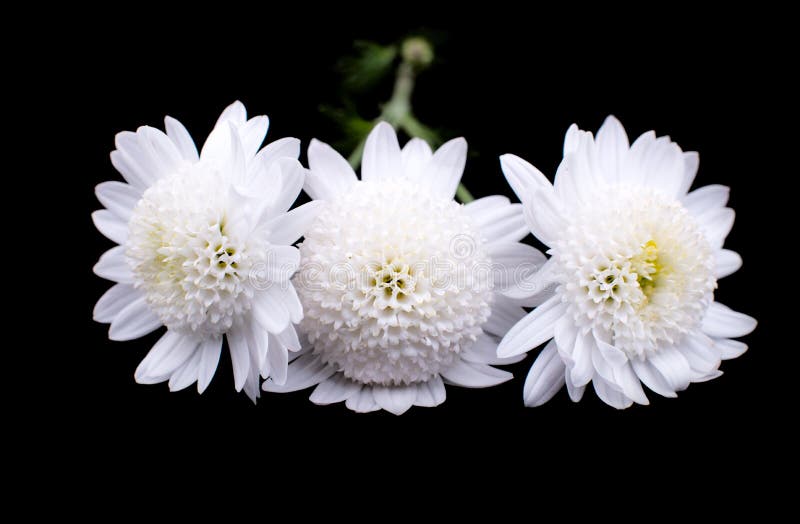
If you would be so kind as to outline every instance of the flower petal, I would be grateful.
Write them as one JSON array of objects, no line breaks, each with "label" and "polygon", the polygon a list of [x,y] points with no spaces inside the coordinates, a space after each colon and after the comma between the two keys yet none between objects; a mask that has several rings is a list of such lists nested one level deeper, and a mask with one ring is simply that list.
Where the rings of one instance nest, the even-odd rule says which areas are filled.
[{"label": "flower petal", "polygon": [[242,390],[249,374],[251,365],[250,353],[246,335],[241,325],[230,330],[226,334],[233,371],[234,377],[234,385],[237,392]]},{"label": "flower petal", "polygon": [[553,337],[555,322],[567,311],[559,296],[554,296],[518,322],[505,336],[498,347],[498,356],[504,358],[511,357],[528,351],[534,348]]},{"label": "flower petal", "polygon": [[509,184],[512,188],[520,201],[524,204],[529,204],[532,196],[535,189],[550,188],[552,191],[552,186],[547,178],[539,170],[529,163],[516,155],[510,154],[505,154],[500,157],[501,168]]},{"label": "flower petal", "polygon": [[316,386],[309,399],[315,404],[322,405],[326,405],[345,401],[358,393],[363,388],[361,384],[351,381],[339,372]]},{"label": "flower petal", "polygon": [[107,323],[111,323],[117,315],[120,312],[127,306],[141,297],[141,293],[132,286],[125,284],[116,284],[106,291],[97,302],[93,311],[93,319],[98,322]]},{"label": "flower petal", "polygon": [[514,377],[512,374],[492,367],[484,364],[471,363],[464,360],[458,359],[454,364],[440,373],[442,377],[452,384],[464,387],[475,388],[481,388],[494,386],[507,381]]},{"label": "flower petal", "polygon": [[634,371],[638,377],[649,389],[658,394],[663,396],[672,398],[677,397],[675,390],[671,385],[657,369],[651,363],[646,360],[637,360],[630,361]]},{"label": "flower petal", "polygon": [[713,302],[710,306],[703,321],[702,326],[703,332],[712,337],[717,338],[737,338],[748,334],[754,330],[757,324],[756,320],[749,316],[735,311],[717,302]]},{"label": "flower petal", "polygon": [[525,406],[530,407],[540,406],[552,398],[564,385],[565,375],[565,366],[558,353],[555,341],[551,340],[538,356],[531,368],[527,376],[524,387],[523,396]]},{"label": "flower petal", "polygon": [[191,162],[195,162],[199,160],[197,148],[191,136],[181,122],[171,117],[167,116],[165,119],[165,127],[167,136],[171,139],[175,146],[182,156],[184,160]]},{"label": "flower petal", "polygon": [[93,268],[95,274],[105,279],[124,284],[132,284],[134,280],[133,274],[129,265],[125,257],[125,246],[116,246],[103,254],[97,263]]},{"label": "flower petal", "polygon": [[739,341],[727,339],[722,339],[716,338],[714,342],[716,348],[720,353],[721,359],[726,360],[737,358],[747,351],[748,347],[747,345]]},{"label": "flower petal", "polygon": [[401,151],[402,172],[404,176],[412,180],[418,180],[425,177],[425,167],[433,156],[433,152],[427,142],[417,137],[410,139],[406,144]]},{"label": "flower petal", "polygon": [[222,336],[212,336],[206,338],[202,341],[198,350],[200,355],[200,359],[198,367],[198,374],[197,383],[198,393],[202,394],[207,388],[217,369],[221,353],[222,345]]},{"label": "flower petal", "polygon": [[620,174],[627,156],[629,149],[629,143],[628,138],[623,126],[613,115],[609,115],[604,122],[598,131],[595,142],[597,146],[598,165],[605,173],[607,180],[612,183],[619,183]]},{"label": "flower petal", "polygon": [[116,181],[108,181],[97,185],[95,189],[95,194],[102,205],[122,221],[127,223],[131,216],[133,210],[140,199],[142,194],[140,190],[128,184]]},{"label": "flower petal", "polygon": [[147,334],[153,331],[162,325],[161,321],[151,310],[147,304],[144,296],[141,296],[129,304],[121,311],[117,315],[110,326],[109,333],[109,339],[116,341],[123,341],[135,339]]},{"label": "flower petal", "polygon": [[254,298],[252,302],[252,310],[253,316],[260,325],[266,330],[271,333],[278,333],[284,330],[290,321],[290,316],[287,308],[282,299],[284,295],[281,291],[280,285],[272,285],[258,293]]},{"label": "flower petal", "polygon": [[739,270],[743,263],[741,256],[737,253],[733,251],[725,249],[720,249],[715,254],[715,276],[719,279],[732,274]]},{"label": "flower petal", "polygon": [[318,384],[333,375],[336,371],[334,367],[324,363],[319,356],[312,353],[308,353],[301,356],[295,360],[289,365],[287,373],[287,379],[285,385],[277,385],[271,380],[265,381],[262,385],[263,391],[285,393],[304,389]]},{"label": "flower petal", "polygon": [[698,216],[715,209],[724,208],[729,199],[730,187],[719,185],[708,185],[695,190],[690,193],[683,198],[683,204],[694,216]]},{"label": "flower petal", "polygon": [[136,369],[134,376],[136,382],[144,384],[151,384],[165,381],[193,355],[200,342],[199,339],[168,330],[156,343]]},{"label": "flower petal", "polygon": [[446,398],[446,392],[444,384],[441,378],[437,375],[425,382],[417,385],[417,396],[414,405],[424,407],[434,407],[443,403]]},{"label": "flower petal", "polygon": [[400,150],[396,134],[392,126],[385,122],[379,122],[368,136],[365,145],[362,164],[362,180],[367,180],[396,177],[401,174],[401,163]]},{"label": "flower petal", "polygon": [[313,199],[332,199],[341,193],[348,190],[358,179],[350,164],[335,150],[327,144],[313,138],[307,151],[310,172],[306,174],[304,189]]},{"label": "flower petal", "polygon": [[278,216],[266,223],[264,227],[267,229],[270,241],[275,244],[282,244],[291,245],[304,235],[313,222],[317,215],[325,204],[321,201],[313,201],[302,205],[288,212]]},{"label": "flower petal", "polygon": [[696,217],[701,228],[704,232],[709,243],[713,249],[718,249],[722,247],[726,238],[733,226],[735,218],[735,213],[733,209],[727,208],[719,208],[707,212]]},{"label": "flower petal", "polygon": [[372,388],[371,386],[363,386],[358,392],[346,400],[345,406],[351,410],[358,413],[365,413],[380,410],[381,408],[374,399]]},{"label": "flower petal", "polygon": [[128,233],[128,224],[122,220],[109,210],[104,209],[93,212],[91,216],[94,224],[98,231],[109,239],[118,244],[123,245],[127,239]]},{"label": "flower petal", "polygon": [[632,405],[632,400],[616,389],[600,377],[595,377],[592,383],[596,393],[601,400],[607,404],[617,409],[625,409]]},{"label": "flower petal", "polygon": [[400,415],[407,411],[413,404],[417,396],[417,384],[412,384],[403,386],[373,386],[373,397],[376,403],[383,409],[396,415]]},{"label": "flower petal", "polygon": [[453,198],[464,171],[467,152],[467,144],[465,139],[460,137],[451,140],[442,145],[433,155],[426,167],[424,176],[433,193],[449,199]]}]

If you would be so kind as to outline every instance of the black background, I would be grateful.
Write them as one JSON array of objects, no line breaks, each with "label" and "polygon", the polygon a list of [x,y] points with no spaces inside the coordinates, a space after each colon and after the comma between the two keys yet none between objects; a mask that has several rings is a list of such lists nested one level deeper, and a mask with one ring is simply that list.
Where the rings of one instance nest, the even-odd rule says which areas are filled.
[{"label": "black background", "polygon": [[[554,460],[575,455],[600,455],[612,463],[622,454],[660,461],[686,453],[682,471],[720,466],[732,456],[753,466],[762,463],[761,438],[779,433],[775,378],[777,345],[770,336],[774,323],[767,289],[774,264],[765,245],[774,234],[773,185],[766,179],[775,171],[767,166],[769,129],[762,117],[774,115],[774,70],[764,57],[776,42],[752,36],[751,27],[768,28],[764,20],[741,12],[706,18],[695,12],[643,14],[640,19],[577,19],[570,12],[551,17],[538,11],[467,21],[456,18],[348,21],[349,11],[336,14],[246,15],[204,23],[149,15],[125,26],[101,24],[71,33],[68,59],[72,74],[61,78],[65,105],[71,105],[82,128],[71,188],[77,188],[83,248],[76,252],[81,300],[73,306],[79,317],[81,347],[71,357],[80,367],[70,387],[81,392],[80,401],[61,401],[61,413],[81,415],[75,431],[92,450],[111,448],[113,456],[168,442],[178,453],[199,442],[233,442],[233,448],[219,449],[220,461],[239,446],[309,446],[312,455],[343,462],[422,452],[429,462],[464,464],[463,448],[510,462]],[[721,281],[716,299],[759,320],[758,330],[744,339],[751,349],[739,359],[722,363],[723,377],[708,383],[692,385],[675,400],[648,394],[652,405],[619,411],[604,405],[589,388],[581,404],[571,403],[564,390],[542,408],[522,407],[523,380],[538,350],[512,368],[515,380],[483,391],[448,387],[446,403],[434,409],[414,408],[399,418],[387,413],[353,414],[341,404],[321,407],[307,401],[311,390],[287,395],[264,394],[256,406],[234,390],[229,358],[225,352],[209,389],[200,397],[194,387],[172,394],[165,385],[136,385],[132,372],[161,333],[125,343],[107,341],[107,326],[91,321],[92,308],[109,284],[90,271],[100,254],[112,246],[91,224],[90,212],[101,207],[92,193],[97,182],[122,179],[108,161],[115,133],[145,124],[162,127],[164,114],[181,120],[200,144],[222,109],[236,99],[244,101],[250,115],[267,114],[271,120],[267,141],[286,136],[327,141],[339,139],[336,127],[318,111],[321,103],[338,103],[336,60],[350,51],[354,38],[388,43],[421,29],[435,35],[437,64],[418,79],[414,110],[425,123],[465,136],[471,146],[464,181],[476,197],[499,193],[513,197],[501,173],[497,156],[510,151],[528,160],[552,178],[561,156],[564,132],[571,123],[595,132],[608,113],[620,118],[632,140],[647,129],[671,136],[685,150],[699,150],[702,163],[694,187],[715,183],[729,185],[737,222],[725,245],[744,256],[744,268]],[[376,102],[387,97],[391,86],[386,84],[374,99],[361,100],[363,117],[377,116]],[[135,445],[122,449],[118,443],[120,438],[134,438]]]}]

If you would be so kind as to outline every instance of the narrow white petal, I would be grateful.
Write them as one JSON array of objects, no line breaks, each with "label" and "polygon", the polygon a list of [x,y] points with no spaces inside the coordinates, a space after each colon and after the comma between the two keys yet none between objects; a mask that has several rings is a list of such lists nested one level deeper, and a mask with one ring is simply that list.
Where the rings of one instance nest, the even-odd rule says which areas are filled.
[{"label": "narrow white petal", "polygon": [[426,167],[424,176],[434,193],[449,199],[453,198],[463,173],[466,161],[467,149],[467,144],[464,138],[456,138],[445,143],[435,152]]},{"label": "narrow white petal", "polygon": [[119,312],[120,312],[127,306],[141,297],[141,293],[130,285],[124,284],[116,284],[106,291],[97,302],[93,311],[93,319],[98,322],[107,323],[111,323]]},{"label": "narrow white petal", "polygon": [[247,117],[246,109],[242,102],[237,100],[225,108],[218,119],[216,125],[220,126],[229,121],[235,124],[240,125],[245,124]]},{"label": "narrow white petal", "polygon": [[687,360],[677,349],[671,348],[661,348],[647,359],[655,367],[666,380],[673,391],[681,391],[686,389],[696,374],[692,370]]},{"label": "narrow white petal", "polygon": [[288,351],[286,347],[281,344],[270,344],[267,354],[267,359],[269,360],[270,370],[270,377],[276,385],[282,385],[286,384],[288,363]]},{"label": "narrow white petal", "polygon": [[97,263],[93,268],[95,274],[105,279],[124,284],[132,284],[134,279],[133,274],[129,266],[125,257],[125,246],[116,246],[103,254]]},{"label": "narrow white petal", "polygon": [[721,359],[727,360],[739,357],[747,351],[748,347],[746,344],[735,340],[716,338],[714,342],[716,348],[720,353]]},{"label": "narrow white petal", "polygon": [[204,339],[200,345],[199,349],[200,357],[197,382],[198,393],[202,394],[207,388],[217,369],[220,357],[222,345],[222,336],[211,336]]},{"label": "narrow white petal", "polygon": [[294,326],[290,324],[281,333],[276,333],[275,336],[279,343],[286,347],[291,352],[296,352],[301,350],[301,344]]},{"label": "narrow white petal", "polygon": [[[546,296],[548,289],[552,288],[555,281],[556,275],[555,270],[557,267],[555,260],[550,257],[538,271],[526,274],[528,267],[522,267],[521,275],[516,280],[516,285],[502,290],[504,296],[517,300],[524,300],[540,296]],[[539,304],[525,304],[530,306]]]},{"label": "narrow white petal", "polygon": [[490,247],[498,244],[513,243],[518,241],[526,236],[529,232],[528,226],[526,222],[523,209],[522,204],[510,204],[502,208],[496,209],[492,214],[486,213],[480,218],[483,220],[476,224],[479,228],[482,236]]},{"label": "narrow white petal", "polygon": [[645,360],[632,360],[631,364],[637,376],[649,389],[658,394],[663,396],[672,398],[677,397],[675,390],[659,371],[650,363]]},{"label": "narrow white petal", "polygon": [[612,385],[608,383],[600,377],[595,377],[592,383],[596,393],[601,400],[607,404],[617,409],[627,409],[633,402],[621,392],[616,390]]},{"label": "narrow white petal", "polygon": [[735,213],[733,209],[727,208],[718,208],[702,214],[696,218],[712,248],[717,249],[721,248],[726,238],[733,226],[735,218]]},{"label": "narrow white petal", "polygon": [[554,296],[518,322],[505,336],[498,347],[498,356],[504,358],[511,357],[528,351],[536,347],[553,337],[555,322],[566,312],[566,307],[558,296]]},{"label": "narrow white petal", "polygon": [[299,158],[301,150],[301,143],[299,139],[291,137],[284,137],[268,144],[262,149],[258,153],[254,159],[254,163],[258,164],[262,169],[267,170],[276,162],[281,159],[285,158],[297,160]]},{"label": "narrow white petal", "polygon": [[184,162],[183,157],[171,139],[162,131],[152,127],[144,126],[137,129],[137,134],[139,138],[139,145],[143,154],[149,157],[155,169],[158,178],[171,174],[177,171]]},{"label": "narrow white petal", "polygon": [[143,147],[143,137],[141,132],[144,128],[140,127],[135,133],[126,131],[117,134],[115,138],[116,151],[111,154],[112,163],[129,183],[143,190],[154,184],[164,173],[161,166],[157,163],[150,151]]},{"label": "narrow white petal", "polygon": [[[268,216],[274,217],[284,213],[294,204],[301,191],[308,172],[300,163],[298,160],[291,158],[280,158],[270,167],[269,172],[273,174],[274,168],[278,167],[280,182],[280,188],[277,193],[275,199],[270,203]],[[274,193],[277,189],[273,187],[269,190]]]},{"label": "narrow white petal", "polygon": [[257,322],[267,331],[273,333],[278,333],[284,330],[290,321],[290,316],[285,304],[282,301],[283,294],[279,285],[272,285],[257,294],[254,298],[252,304],[252,313]]},{"label": "narrow white petal", "polygon": [[199,344],[199,339],[168,330],[155,344],[136,369],[134,376],[138,383],[150,384],[164,381],[193,355]]},{"label": "narrow white petal", "polygon": [[564,386],[565,375],[565,366],[559,355],[555,342],[551,340],[538,356],[528,374],[524,386],[523,397],[525,406],[530,407],[540,406],[548,401]]},{"label": "narrow white petal", "polygon": [[108,210],[104,209],[93,212],[91,216],[94,224],[98,231],[109,239],[121,245],[127,240],[128,232],[128,224]]},{"label": "narrow white petal", "polygon": [[129,220],[133,210],[141,197],[142,193],[140,190],[128,184],[116,181],[108,181],[97,185],[95,189],[95,193],[98,199],[103,205],[107,209],[125,223]]},{"label": "narrow white petal", "polygon": [[266,246],[266,258],[250,276],[258,280],[260,286],[275,285],[279,285],[284,286],[291,285],[288,281],[298,269],[300,262],[300,253],[297,247],[286,245],[273,245]]},{"label": "narrow white petal", "polygon": [[363,388],[361,384],[348,380],[343,374],[339,373],[320,383],[311,394],[310,398],[311,402],[320,405],[326,405],[345,401],[358,393]]},{"label": "narrow white petal", "polygon": [[428,143],[419,138],[412,138],[403,148],[401,152],[402,174],[412,180],[422,179],[425,175],[425,167],[428,163],[433,155],[432,151]]},{"label": "narrow white petal", "polygon": [[124,152],[119,150],[115,150],[110,153],[110,159],[112,164],[128,183],[137,190],[143,192],[155,182],[155,178],[148,173],[132,159],[129,155]]},{"label": "narrow white petal", "polygon": [[435,376],[426,382],[418,384],[417,389],[417,396],[414,405],[422,407],[434,407],[439,405],[445,401],[446,397],[446,392],[444,384],[442,380],[439,376]]},{"label": "narrow white petal", "polygon": [[348,190],[357,180],[357,176],[345,158],[327,144],[313,138],[308,149],[308,158],[310,171],[306,176],[304,190],[314,199],[332,199],[344,191]]},{"label": "narrow white petal", "polygon": [[150,309],[145,300],[145,296],[142,296],[129,304],[121,311],[117,315],[110,326],[109,333],[109,339],[117,341],[123,341],[135,339],[147,334],[153,331],[162,325],[160,320]]},{"label": "narrow white petal", "polygon": [[462,358],[468,361],[481,364],[500,365],[506,365],[521,361],[525,358],[524,354],[509,358],[503,358],[497,357],[497,339],[485,333],[481,333],[477,338],[475,342],[463,349],[461,354]]},{"label": "narrow white petal", "polygon": [[702,334],[693,334],[685,336],[679,348],[682,354],[686,359],[693,370],[703,375],[706,375],[718,369],[721,359],[719,349],[715,345],[712,339]]},{"label": "narrow white petal", "polygon": [[322,201],[312,201],[298,207],[269,221],[265,226],[268,231],[268,237],[271,242],[275,244],[285,244],[290,245],[297,241],[309,228],[324,204]]},{"label": "narrow white petal", "polygon": [[577,386],[573,385],[571,378],[571,373],[569,369],[565,369],[565,381],[570,399],[574,402],[579,402],[582,398],[585,391],[586,386]]},{"label": "narrow white petal", "polygon": [[191,162],[196,162],[199,158],[197,148],[191,136],[181,122],[171,117],[167,116],[165,119],[165,127],[167,135],[172,141],[177,149],[185,160]]},{"label": "narrow white petal", "polygon": [[619,175],[626,159],[629,148],[629,143],[628,138],[623,126],[614,116],[609,115],[597,133],[596,141],[598,153],[598,164],[605,174],[608,180],[613,183],[619,183]]},{"label": "narrow white petal", "polygon": [[555,342],[559,355],[567,367],[571,368],[575,366],[575,361],[573,355],[576,345],[576,341],[579,331],[574,324],[573,320],[570,316],[565,315],[555,322],[554,329],[554,336],[553,341]]},{"label": "narrow white petal", "polygon": [[505,154],[500,157],[501,168],[509,184],[512,188],[520,201],[524,204],[529,204],[534,189],[543,188],[553,188],[549,181],[539,170],[529,163],[516,155],[510,154]]},{"label": "narrow white petal", "polygon": [[530,198],[530,202],[526,204],[523,210],[523,215],[526,222],[532,233],[541,241],[548,246],[552,246],[561,234],[565,226],[565,221],[562,215],[559,202],[551,189],[534,191]]},{"label": "narrow white petal", "polygon": [[364,413],[376,411],[382,408],[375,402],[371,386],[363,386],[360,391],[359,391],[349,398],[347,399],[345,404],[348,409],[358,413]]},{"label": "narrow white petal", "polygon": [[754,330],[757,324],[756,320],[749,316],[735,311],[717,302],[713,302],[710,306],[703,321],[702,326],[703,332],[712,337],[717,338],[737,338],[748,334]]},{"label": "narrow white petal", "polygon": [[269,124],[269,120],[267,116],[261,115],[252,118],[238,128],[239,133],[246,157],[249,159],[254,158],[265,138]]},{"label": "narrow white petal", "polygon": [[699,166],[699,156],[697,152],[692,151],[683,153],[684,167],[683,183],[682,184],[679,192],[679,196],[685,195],[689,190],[696,176]]},{"label": "narrow white petal", "polygon": [[181,391],[197,381],[198,377],[200,362],[202,356],[199,350],[195,350],[191,355],[177,370],[171,374],[169,381],[169,388],[171,392]]},{"label": "narrow white petal", "polygon": [[514,377],[512,374],[492,367],[487,365],[468,362],[464,360],[459,359],[451,366],[440,373],[443,378],[452,384],[464,387],[475,388],[481,388],[494,386],[507,381]]},{"label": "narrow white petal", "polygon": [[628,360],[626,354],[622,351],[614,346],[596,338],[596,343],[600,352],[605,360],[614,368],[624,366]]},{"label": "narrow white petal", "polygon": [[508,288],[517,287],[523,278],[538,271],[546,262],[546,257],[537,249],[522,243],[502,242],[488,245],[488,252],[492,262],[493,288],[496,292],[502,292]]},{"label": "narrow white petal", "polygon": [[316,355],[309,353],[301,356],[292,362],[288,367],[286,383],[281,386],[276,384],[271,380],[265,381],[262,385],[263,391],[285,393],[299,390],[314,386],[325,380],[331,376],[336,372],[335,368],[326,364]]},{"label": "narrow white petal", "polygon": [[504,208],[510,204],[509,198],[498,195],[479,198],[464,205],[463,209],[479,224],[486,220],[485,216],[493,216],[496,211]]},{"label": "narrow white petal", "polygon": [[730,191],[729,187],[720,185],[708,185],[700,188],[691,192],[683,198],[683,204],[693,215],[698,216],[709,211],[720,208],[724,208],[728,201]]},{"label": "narrow white petal", "polygon": [[732,250],[722,249],[715,252],[715,276],[719,279],[731,275],[740,269],[743,263],[741,256]]},{"label": "narrow white petal", "polygon": [[233,370],[235,390],[241,391],[250,371],[251,362],[248,344],[243,328],[239,327],[235,327],[226,333]]},{"label": "narrow white petal", "polygon": [[373,386],[373,397],[376,403],[383,409],[396,415],[400,415],[407,411],[413,404],[417,396],[417,384],[412,384],[403,386]]},{"label": "narrow white petal", "polygon": [[616,383],[620,385],[623,394],[628,398],[641,405],[649,405],[649,401],[646,396],[642,388],[641,383],[630,364],[626,361],[624,365],[615,369],[615,375]]},{"label": "narrow white petal", "polygon": [[365,144],[362,165],[362,179],[367,180],[396,177],[401,174],[401,163],[400,150],[396,134],[392,126],[385,122],[380,122],[369,134]]},{"label": "narrow white petal", "polygon": [[589,383],[592,379],[594,375],[594,366],[592,356],[595,350],[595,339],[591,332],[587,333],[578,333],[576,337],[575,344],[572,353],[574,364],[570,372],[571,382],[577,387],[582,387]]}]

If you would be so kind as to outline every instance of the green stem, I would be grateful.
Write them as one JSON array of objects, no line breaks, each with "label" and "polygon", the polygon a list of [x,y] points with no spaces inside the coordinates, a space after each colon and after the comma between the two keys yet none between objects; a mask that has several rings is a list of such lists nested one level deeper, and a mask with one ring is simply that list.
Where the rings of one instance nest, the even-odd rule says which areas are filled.
[{"label": "green stem", "polygon": [[[418,137],[435,146],[441,141],[435,132],[420,122],[413,114],[411,104],[411,97],[414,89],[416,74],[414,65],[404,58],[398,67],[392,96],[383,107],[380,115],[375,122],[386,121],[395,128],[400,128],[412,137]],[[365,136],[359,143],[350,155],[348,161],[354,169],[358,168],[361,162],[366,140]],[[456,194],[457,198],[463,203],[467,203],[475,199],[463,184],[459,184]]]}]

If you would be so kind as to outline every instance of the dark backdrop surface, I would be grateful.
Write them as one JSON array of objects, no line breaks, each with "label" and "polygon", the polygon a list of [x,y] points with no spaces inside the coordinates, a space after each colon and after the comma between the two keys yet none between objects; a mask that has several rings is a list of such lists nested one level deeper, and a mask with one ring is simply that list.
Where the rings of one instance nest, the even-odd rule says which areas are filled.
[{"label": "dark backdrop surface", "polygon": [[[419,448],[434,456],[459,462],[457,449],[472,449],[508,460],[557,459],[563,454],[598,454],[613,462],[620,451],[659,449],[653,456],[660,461],[682,449],[708,463],[746,455],[760,433],[776,431],[771,375],[775,366],[770,305],[762,276],[771,267],[763,246],[773,189],[763,181],[764,127],[753,122],[764,112],[763,95],[754,91],[752,79],[769,77],[751,37],[737,28],[742,16],[722,25],[690,16],[665,19],[644,18],[641,23],[585,21],[530,13],[510,24],[511,16],[495,21],[344,22],[341,18],[237,20],[242,29],[205,24],[175,24],[152,22],[74,34],[74,75],[62,80],[81,110],[80,171],[75,174],[84,237],[78,268],[82,347],[78,350],[80,402],[59,405],[63,412],[81,414],[79,425],[65,428],[93,446],[111,446],[122,435],[136,440],[127,452],[165,440],[180,450],[190,443],[228,436],[243,446],[253,439],[288,447],[310,442],[313,453],[346,461],[367,448],[393,452]],[[161,127],[166,113],[182,121],[199,143],[205,138],[222,108],[239,98],[251,114],[268,114],[271,120],[267,141],[288,135],[301,138],[304,150],[312,136],[328,142],[340,138],[336,127],[318,110],[321,103],[336,103],[339,78],[332,65],[350,50],[354,38],[390,42],[421,28],[431,32],[437,41],[435,66],[420,77],[414,101],[416,113],[429,124],[466,137],[471,148],[464,181],[477,197],[495,194],[513,196],[500,171],[498,155],[509,152],[522,156],[552,178],[560,159],[564,133],[572,122],[595,132],[608,113],[621,119],[631,139],[650,129],[671,136],[685,150],[700,151],[700,170],[694,187],[714,183],[732,186],[731,203],[738,220],[725,246],[742,254],[745,267],[722,281],[716,296],[721,302],[759,319],[758,330],[744,339],[751,349],[741,358],[723,363],[724,377],[691,387],[674,400],[650,394],[651,406],[617,411],[603,404],[590,389],[580,404],[572,404],[564,390],[542,408],[524,409],[521,396],[525,376],[539,349],[513,367],[514,381],[482,391],[448,387],[446,404],[434,409],[414,408],[399,418],[384,412],[366,415],[350,413],[342,404],[323,407],[308,402],[309,391],[285,395],[264,394],[256,406],[234,390],[229,357],[224,352],[217,374],[205,394],[198,396],[194,387],[172,394],[165,385],[136,385],[132,373],[161,332],[133,342],[108,342],[106,326],[91,321],[93,304],[111,284],[91,274],[93,263],[112,244],[92,228],[90,212],[101,207],[92,193],[97,182],[122,179],[108,161],[115,133],[145,124]],[[362,116],[376,117],[375,102],[388,96],[388,83],[380,95],[362,101]],[[428,446],[432,438],[443,446]]]}]

